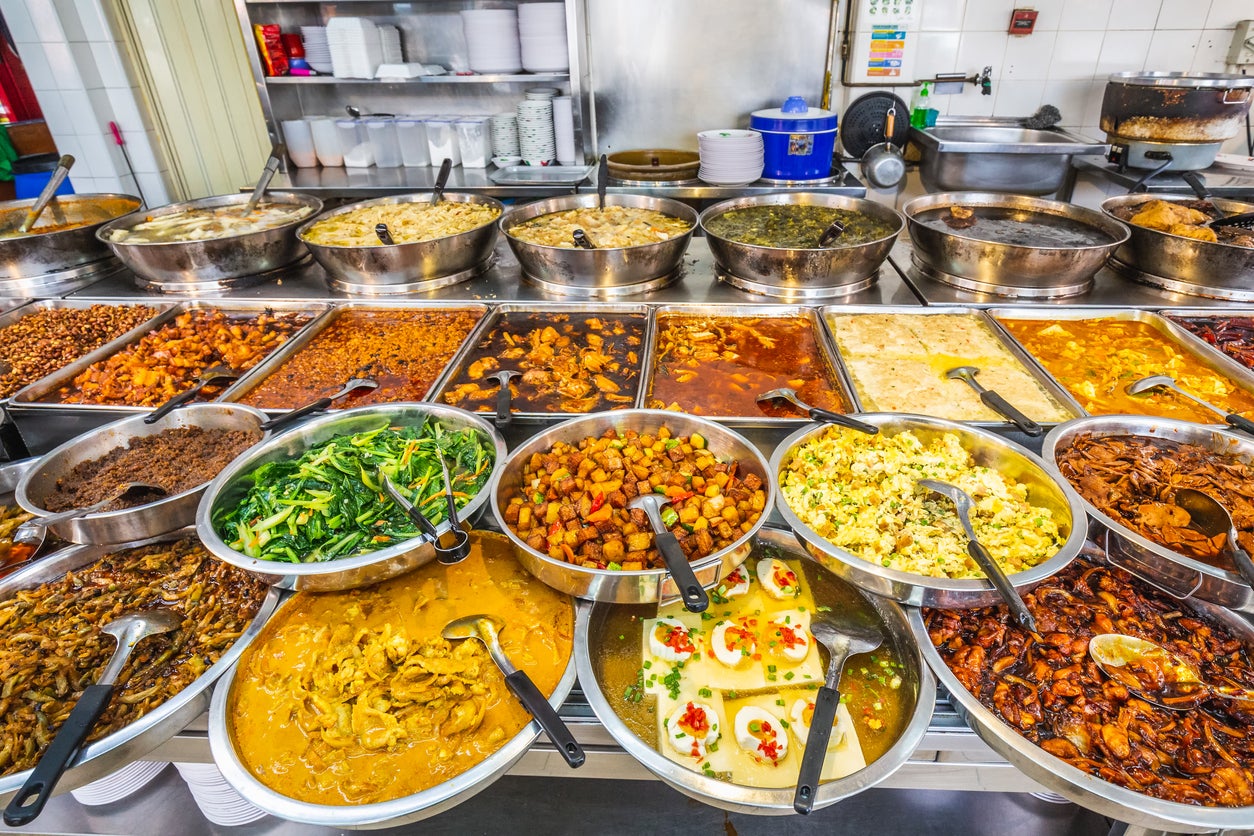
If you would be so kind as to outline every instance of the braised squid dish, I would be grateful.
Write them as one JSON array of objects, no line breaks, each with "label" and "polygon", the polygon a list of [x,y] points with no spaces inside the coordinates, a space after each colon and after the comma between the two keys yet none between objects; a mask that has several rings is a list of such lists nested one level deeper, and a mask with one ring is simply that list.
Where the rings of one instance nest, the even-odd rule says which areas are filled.
[{"label": "braised squid dish", "polygon": [[313,804],[340,805],[377,803],[420,792],[468,770],[502,747],[531,721],[530,715],[511,693],[483,644],[475,639],[452,642],[441,637],[443,626],[456,619],[484,612],[505,622],[498,634],[506,654],[546,696],[553,694],[570,660],[573,634],[572,600],[532,578],[516,561],[508,541],[501,535],[475,531],[468,558],[450,567],[435,563],[374,586],[333,593],[300,593],[280,609],[242,658],[228,703],[230,734],[245,768],[259,781],[282,795]]},{"label": "braised squid dish", "polygon": [[1168,316],[1170,320],[1182,326],[1211,345],[1222,351],[1228,356],[1249,368],[1254,369],[1254,316]]}]

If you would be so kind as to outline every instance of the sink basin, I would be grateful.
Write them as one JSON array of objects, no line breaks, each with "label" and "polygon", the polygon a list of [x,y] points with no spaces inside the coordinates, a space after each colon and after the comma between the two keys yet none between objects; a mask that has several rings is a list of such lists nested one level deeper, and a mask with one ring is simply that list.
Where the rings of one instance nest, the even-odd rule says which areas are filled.
[{"label": "sink basin", "polygon": [[920,170],[923,183],[928,192],[975,191],[1044,195],[1056,192],[1061,186],[1073,156],[1106,154],[1107,146],[1058,129],[1033,130],[1023,127],[1019,120],[989,121],[941,125],[923,130],[911,128],[911,139],[921,150]]}]

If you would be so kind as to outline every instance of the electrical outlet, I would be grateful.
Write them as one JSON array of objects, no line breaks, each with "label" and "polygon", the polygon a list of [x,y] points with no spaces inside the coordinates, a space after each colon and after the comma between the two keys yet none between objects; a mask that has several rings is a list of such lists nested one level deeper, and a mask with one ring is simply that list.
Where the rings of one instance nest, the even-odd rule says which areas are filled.
[{"label": "electrical outlet", "polygon": [[1234,32],[1233,40],[1225,62],[1230,65],[1239,65],[1254,64],[1254,20],[1237,21]]}]

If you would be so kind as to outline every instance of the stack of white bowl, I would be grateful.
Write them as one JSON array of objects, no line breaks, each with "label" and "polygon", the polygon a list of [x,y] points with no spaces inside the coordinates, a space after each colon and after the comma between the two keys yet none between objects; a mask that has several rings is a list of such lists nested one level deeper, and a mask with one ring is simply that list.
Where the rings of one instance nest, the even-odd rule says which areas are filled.
[{"label": "stack of white bowl", "polygon": [[719,185],[741,185],[761,179],[764,167],[764,147],[762,135],[756,131],[740,129],[704,130],[698,133],[700,160],[699,178],[708,183]]},{"label": "stack of white bowl", "polygon": [[528,165],[547,165],[555,159],[556,153],[552,97],[533,98],[529,91],[526,99],[517,105],[517,119],[519,135],[519,150],[524,163]]},{"label": "stack of white bowl", "polygon": [[566,15],[565,4],[561,2],[519,3],[518,8],[518,22],[521,47],[521,58],[523,69],[532,72],[566,72],[569,68],[569,55],[566,34]]},{"label": "stack of white bowl", "polygon": [[519,130],[516,112],[504,112],[494,115],[491,119],[491,135],[493,156],[499,158],[515,158],[520,156]]},{"label": "stack of white bowl", "polygon": [[310,68],[320,73],[329,74],[334,70],[327,34],[326,27],[320,26],[301,26],[301,32],[306,61]]},{"label": "stack of white bowl", "polygon": [[471,70],[478,73],[516,73],[522,70],[522,65],[518,27],[518,17],[516,9],[467,9],[460,12],[468,48],[468,65]]},{"label": "stack of white bowl", "polygon": [[238,826],[258,820],[266,815],[264,811],[248,802],[227,783],[214,764],[176,763],[175,765],[205,818],[220,826]]},{"label": "stack of white bowl", "polygon": [[168,762],[136,761],[102,778],[71,791],[71,795],[80,803],[89,806],[96,806],[114,803],[133,794],[157,777],[169,764]]},{"label": "stack of white bowl", "polygon": [[355,78],[374,79],[378,66],[383,62],[380,35],[377,27],[371,20],[355,17],[333,17],[326,28],[334,76],[338,78]]}]

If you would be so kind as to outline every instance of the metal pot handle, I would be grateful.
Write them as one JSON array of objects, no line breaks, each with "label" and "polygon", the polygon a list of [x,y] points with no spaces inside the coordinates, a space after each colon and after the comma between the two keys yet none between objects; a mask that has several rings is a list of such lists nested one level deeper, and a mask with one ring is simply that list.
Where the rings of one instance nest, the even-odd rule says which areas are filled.
[{"label": "metal pot handle", "polygon": [[1126,571],[1138,579],[1158,590],[1178,600],[1185,600],[1193,596],[1202,587],[1203,577],[1200,572],[1195,573],[1196,581],[1188,591],[1183,593],[1164,585],[1164,577],[1146,563],[1129,554],[1121,545],[1112,532],[1106,531],[1104,537],[1104,547],[1108,562]]},{"label": "metal pot handle", "polygon": [[[1249,99],[1249,88],[1230,88],[1224,90],[1221,102],[1224,104],[1243,104]],[[1229,94],[1238,94],[1239,98],[1233,99],[1229,98]]]}]

